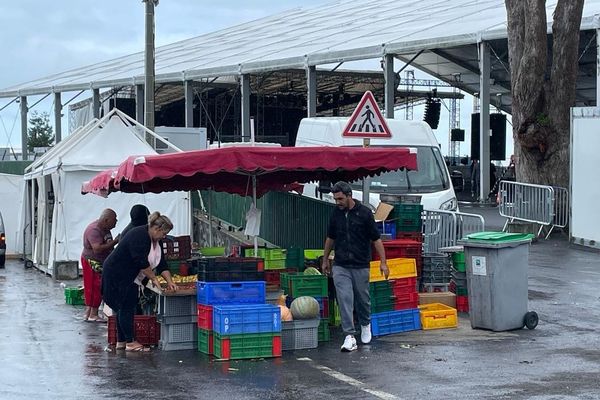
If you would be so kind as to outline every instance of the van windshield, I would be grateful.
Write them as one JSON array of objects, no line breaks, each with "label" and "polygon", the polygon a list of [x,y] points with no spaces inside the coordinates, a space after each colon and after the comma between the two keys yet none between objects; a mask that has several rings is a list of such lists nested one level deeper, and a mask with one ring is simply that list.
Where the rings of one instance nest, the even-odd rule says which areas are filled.
[{"label": "van windshield", "polygon": [[[426,146],[410,146],[417,149],[417,155],[418,171],[412,171],[401,170],[384,173],[371,178],[370,191],[378,193],[430,193],[448,189],[449,183],[443,159],[438,148]],[[355,190],[362,190],[362,181],[356,181],[351,184]]]}]

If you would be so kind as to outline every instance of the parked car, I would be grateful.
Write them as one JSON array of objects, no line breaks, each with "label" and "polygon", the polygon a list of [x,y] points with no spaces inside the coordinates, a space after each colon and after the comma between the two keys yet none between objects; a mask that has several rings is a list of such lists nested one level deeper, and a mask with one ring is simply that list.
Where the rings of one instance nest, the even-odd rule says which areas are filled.
[{"label": "parked car", "polygon": [[0,212],[0,268],[4,268],[5,267],[6,245],[6,241],[4,224],[3,222],[2,215]]}]

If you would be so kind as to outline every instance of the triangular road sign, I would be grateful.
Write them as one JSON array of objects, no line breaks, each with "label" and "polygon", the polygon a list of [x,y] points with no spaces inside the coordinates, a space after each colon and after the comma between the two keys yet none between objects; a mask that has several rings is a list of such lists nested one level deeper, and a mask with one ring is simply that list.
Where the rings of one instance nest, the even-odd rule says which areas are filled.
[{"label": "triangular road sign", "polygon": [[373,95],[370,91],[366,91],[363,96],[357,107],[350,118],[342,134],[343,137],[384,138],[390,138],[392,135],[383,115],[381,113]]}]

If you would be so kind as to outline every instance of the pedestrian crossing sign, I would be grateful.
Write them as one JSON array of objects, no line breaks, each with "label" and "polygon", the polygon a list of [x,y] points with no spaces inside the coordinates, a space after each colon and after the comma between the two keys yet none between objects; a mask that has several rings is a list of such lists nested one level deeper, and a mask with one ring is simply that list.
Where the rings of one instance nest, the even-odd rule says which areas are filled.
[{"label": "pedestrian crossing sign", "polygon": [[363,96],[357,107],[350,118],[342,134],[343,137],[383,138],[391,138],[391,132],[379,108],[371,91],[366,91]]}]

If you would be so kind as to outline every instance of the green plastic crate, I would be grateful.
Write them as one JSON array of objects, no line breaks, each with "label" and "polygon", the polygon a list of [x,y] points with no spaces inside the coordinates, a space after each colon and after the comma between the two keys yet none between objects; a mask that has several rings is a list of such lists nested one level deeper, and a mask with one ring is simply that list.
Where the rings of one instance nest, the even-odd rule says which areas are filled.
[{"label": "green plastic crate", "polygon": [[270,270],[285,269],[286,267],[286,260],[285,258],[283,259],[265,259],[264,264],[264,269],[266,270]]},{"label": "green plastic crate", "polygon": [[341,316],[338,304],[337,305],[337,300],[333,300],[333,309],[330,308],[330,312],[329,325],[335,327],[340,326],[341,324]]},{"label": "green plastic crate", "polygon": [[304,266],[304,249],[298,248],[288,248],[286,254],[286,260],[285,264],[286,268],[300,268]]},{"label": "green plastic crate", "polygon": [[213,331],[197,328],[198,338],[198,351],[208,355],[213,355],[213,339],[214,341]]},{"label": "green plastic crate", "polygon": [[372,282],[369,285],[369,290],[371,297],[378,296],[393,296],[393,291],[391,283],[388,279],[384,281]]},{"label": "green plastic crate", "polygon": [[[266,249],[264,248],[258,248],[257,251],[257,255],[256,257],[265,259],[266,257]],[[252,248],[247,248],[245,249],[244,250],[244,256],[247,257],[255,257],[254,249]]]},{"label": "green plastic crate", "polygon": [[326,276],[322,275],[287,274],[287,289],[283,288],[286,294],[287,294],[294,298],[302,296],[324,297],[328,296],[328,281]]},{"label": "green plastic crate", "polygon": [[322,249],[305,249],[304,252],[304,258],[308,260],[316,260],[320,257],[324,255],[324,250]]},{"label": "green plastic crate", "polygon": [[393,215],[401,215],[408,214],[421,213],[423,210],[423,206],[420,204],[394,203],[393,206],[394,207],[392,216]]},{"label": "green plastic crate", "polygon": [[462,272],[466,272],[466,263],[464,262],[460,263],[453,263],[453,268],[457,271]]},{"label": "green plastic crate", "polygon": [[318,332],[318,341],[321,342],[326,341],[330,341],[331,337],[330,329],[329,324],[329,320],[327,319],[322,319],[319,325]]},{"label": "green plastic crate", "polygon": [[73,305],[84,305],[85,303],[83,298],[66,298],[66,304]]},{"label": "green plastic crate", "polygon": [[225,359],[241,359],[264,358],[268,357],[281,356],[281,345],[279,345],[279,354],[274,354],[274,345],[275,337],[279,337],[279,342],[281,339],[281,334],[268,333],[254,334],[224,335],[220,335],[216,332],[213,332],[213,348],[215,356],[222,359],[225,357],[223,353],[225,342],[229,341],[230,356]]},{"label": "green plastic crate", "polygon": [[456,252],[452,253],[452,262],[455,263],[465,263],[465,255],[464,251],[458,251],[460,252]]},{"label": "green plastic crate", "polygon": [[78,287],[74,288],[70,287],[72,288],[65,288],[64,291],[66,304],[73,305],[84,305],[84,294],[83,289],[82,287]]}]

